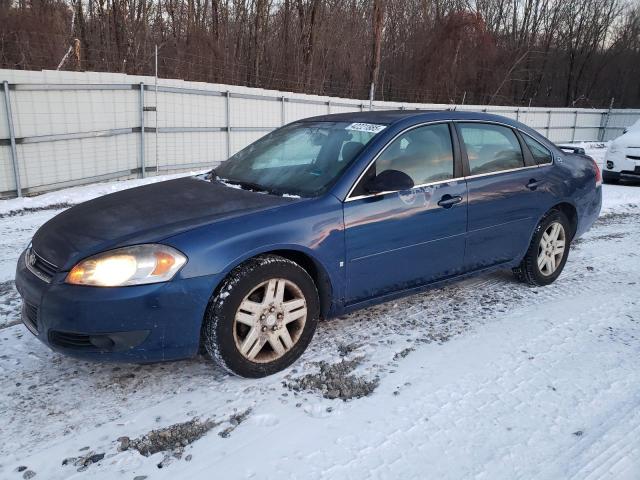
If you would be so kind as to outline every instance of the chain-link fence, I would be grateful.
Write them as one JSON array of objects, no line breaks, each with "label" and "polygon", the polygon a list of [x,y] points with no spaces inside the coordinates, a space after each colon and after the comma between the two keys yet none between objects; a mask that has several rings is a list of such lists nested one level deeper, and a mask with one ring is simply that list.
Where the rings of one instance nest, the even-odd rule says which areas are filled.
[{"label": "chain-link fence", "polygon": [[[30,194],[76,185],[119,178],[130,178],[211,167],[271,130],[298,119],[322,114],[367,110],[369,101],[316,96],[235,86],[161,79],[156,85],[155,78],[106,73],[0,70],[2,93],[0,99],[0,197]],[[590,141],[605,141],[620,135],[622,130],[640,117],[640,110],[537,108],[459,105],[458,110],[485,111],[516,119],[534,128],[555,142]],[[373,109],[447,109],[453,105],[374,102]]]}]

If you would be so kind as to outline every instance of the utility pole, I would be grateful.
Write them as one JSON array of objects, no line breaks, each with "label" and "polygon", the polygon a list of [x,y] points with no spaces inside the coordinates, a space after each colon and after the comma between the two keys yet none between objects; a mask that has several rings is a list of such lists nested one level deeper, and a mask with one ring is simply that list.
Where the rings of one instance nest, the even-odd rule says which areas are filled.
[{"label": "utility pole", "polygon": [[373,110],[373,102],[375,95],[375,87],[380,68],[382,35],[384,20],[384,0],[373,0],[373,12],[372,19],[374,36],[372,46],[372,61],[370,81],[369,104],[369,110]]}]

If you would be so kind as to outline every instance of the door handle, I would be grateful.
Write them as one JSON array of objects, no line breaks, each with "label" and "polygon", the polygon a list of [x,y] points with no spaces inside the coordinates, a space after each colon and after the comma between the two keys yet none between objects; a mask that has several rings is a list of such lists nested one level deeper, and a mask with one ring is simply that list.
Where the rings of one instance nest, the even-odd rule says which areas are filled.
[{"label": "door handle", "polygon": [[438,205],[444,208],[450,208],[454,205],[461,202],[462,200],[462,196],[452,196],[448,194],[445,194],[438,203]]},{"label": "door handle", "polygon": [[540,181],[536,181],[535,179],[530,179],[528,184],[525,186],[529,189],[533,191],[537,189],[537,187],[541,185],[544,182]]}]

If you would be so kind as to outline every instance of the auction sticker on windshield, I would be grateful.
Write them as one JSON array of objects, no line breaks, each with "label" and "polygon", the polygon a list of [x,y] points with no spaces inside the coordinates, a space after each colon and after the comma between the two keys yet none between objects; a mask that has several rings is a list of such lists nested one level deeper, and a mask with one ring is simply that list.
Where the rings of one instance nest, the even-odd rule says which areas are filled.
[{"label": "auction sticker on windshield", "polygon": [[373,124],[367,123],[352,123],[345,128],[348,130],[360,131],[374,133],[378,133],[385,129],[386,125]]}]

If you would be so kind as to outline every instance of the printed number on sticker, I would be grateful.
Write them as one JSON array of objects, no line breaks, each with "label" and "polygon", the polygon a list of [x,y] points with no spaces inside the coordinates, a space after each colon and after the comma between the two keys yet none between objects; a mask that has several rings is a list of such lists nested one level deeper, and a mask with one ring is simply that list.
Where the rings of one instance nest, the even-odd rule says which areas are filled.
[{"label": "printed number on sticker", "polygon": [[347,131],[348,130],[360,131],[374,133],[378,133],[387,127],[384,125],[372,124],[366,123],[353,123],[346,127]]}]

